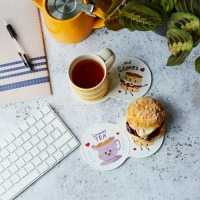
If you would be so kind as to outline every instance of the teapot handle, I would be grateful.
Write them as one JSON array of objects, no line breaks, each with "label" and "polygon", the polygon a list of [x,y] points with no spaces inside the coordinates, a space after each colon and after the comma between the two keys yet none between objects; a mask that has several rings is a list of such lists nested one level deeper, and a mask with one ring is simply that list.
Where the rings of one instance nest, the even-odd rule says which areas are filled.
[{"label": "teapot handle", "polygon": [[105,14],[99,7],[95,7],[93,12],[91,13],[99,17],[100,19],[95,20],[95,21],[93,25],[93,29],[98,28],[100,28],[104,26],[105,18]]}]

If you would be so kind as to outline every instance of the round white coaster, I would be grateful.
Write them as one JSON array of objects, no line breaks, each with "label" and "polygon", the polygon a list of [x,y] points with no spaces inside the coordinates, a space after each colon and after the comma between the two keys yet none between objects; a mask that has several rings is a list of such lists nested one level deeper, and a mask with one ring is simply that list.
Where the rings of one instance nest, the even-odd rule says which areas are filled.
[{"label": "round white coaster", "polygon": [[118,167],[127,159],[129,152],[129,144],[130,144],[127,136],[122,129],[114,124],[104,123],[97,125],[92,128],[87,132],[83,138],[82,143],[82,150],[83,156],[90,166],[96,169],[101,170],[110,170],[114,169]]},{"label": "round white coaster", "polygon": [[141,158],[147,157],[150,156],[155,153],[159,150],[164,140],[164,135],[161,137],[155,140],[153,145],[151,146],[137,146],[134,142],[132,138],[130,133],[127,131],[126,126],[126,120],[124,116],[123,118],[117,125],[122,128],[127,135],[129,139],[129,144],[130,148],[128,157]]}]

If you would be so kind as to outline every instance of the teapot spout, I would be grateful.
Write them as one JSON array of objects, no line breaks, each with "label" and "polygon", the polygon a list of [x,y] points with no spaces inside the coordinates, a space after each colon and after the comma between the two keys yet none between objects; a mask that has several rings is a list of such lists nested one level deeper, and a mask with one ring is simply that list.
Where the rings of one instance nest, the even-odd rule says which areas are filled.
[{"label": "teapot spout", "polygon": [[33,4],[34,3],[42,12],[45,5],[45,0],[32,0]]}]

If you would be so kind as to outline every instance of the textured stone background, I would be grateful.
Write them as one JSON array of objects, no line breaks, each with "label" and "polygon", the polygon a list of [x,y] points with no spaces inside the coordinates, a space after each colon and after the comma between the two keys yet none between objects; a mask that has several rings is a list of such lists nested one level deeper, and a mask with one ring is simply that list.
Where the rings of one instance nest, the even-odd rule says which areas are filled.
[{"label": "textured stone background", "polygon": [[200,45],[194,49],[183,65],[176,67],[166,67],[165,65],[170,54],[168,51],[166,39],[151,32],[130,32],[126,30],[115,32],[103,28],[96,30],[85,40],[77,44],[68,45],[57,42],[49,35],[43,21],[43,29],[52,86],[53,96],[46,98],[12,104],[0,107],[0,136],[5,135],[21,124],[21,122],[36,112],[36,110],[47,104],[51,105],[71,130],[77,137],[81,141],[84,134],[89,128],[101,122],[116,123],[125,115],[126,109],[129,103],[112,98],[100,104],[94,105],[86,105],[76,99],[71,93],[67,76],[67,67],[71,60],[77,55],[88,52],[97,53],[103,48],[111,48],[116,55],[117,59],[124,57],[135,57],[144,61],[150,67],[153,77],[152,86],[147,94],[161,101],[166,109],[167,113],[166,128],[166,136],[162,147],[157,153],[147,158],[139,159],[129,158],[123,165],[116,169],[111,171],[97,171],[89,166],[84,160],[81,154],[80,148],[76,150],[30,187],[24,192],[18,196],[17,200],[99,200],[99,199],[106,200],[116,199],[121,200],[158,200],[162,199],[193,200],[200,199],[200,158],[199,154],[200,150],[200,75],[195,72],[194,67],[194,61],[200,54]]}]

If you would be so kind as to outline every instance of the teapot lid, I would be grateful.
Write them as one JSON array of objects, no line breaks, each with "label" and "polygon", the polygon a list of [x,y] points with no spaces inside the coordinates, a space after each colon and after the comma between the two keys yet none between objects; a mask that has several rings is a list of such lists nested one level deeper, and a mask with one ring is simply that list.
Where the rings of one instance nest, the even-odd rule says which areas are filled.
[{"label": "teapot lid", "polygon": [[57,19],[64,20],[69,19],[75,17],[78,13],[82,11],[87,13],[91,15],[91,14],[93,10],[94,5],[90,4],[83,4],[82,0],[48,0],[47,4],[47,8],[50,14]]}]

